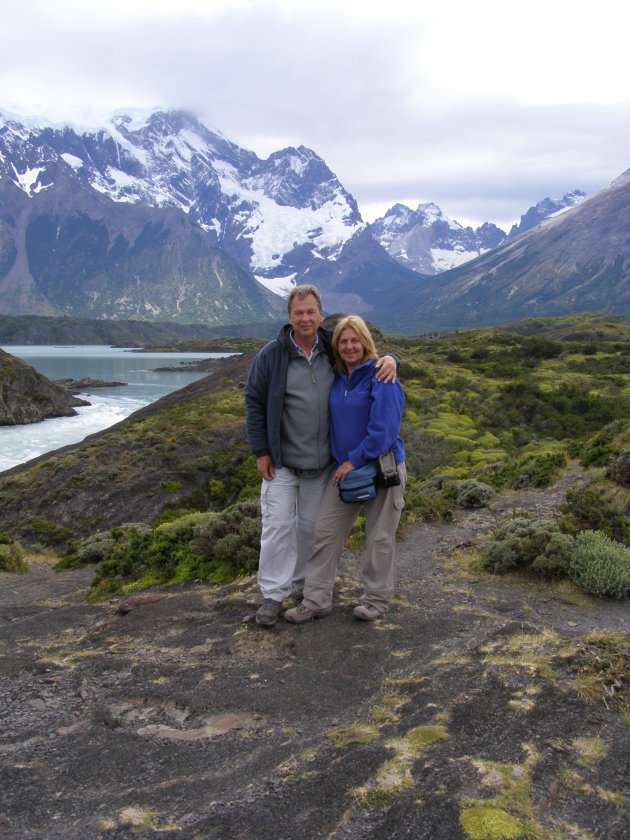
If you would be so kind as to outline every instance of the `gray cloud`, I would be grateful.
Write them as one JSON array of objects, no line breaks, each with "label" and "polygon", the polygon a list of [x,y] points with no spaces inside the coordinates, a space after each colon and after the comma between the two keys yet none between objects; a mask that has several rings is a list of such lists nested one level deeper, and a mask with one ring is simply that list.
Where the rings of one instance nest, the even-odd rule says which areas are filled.
[{"label": "gray cloud", "polygon": [[[438,55],[445,65],[458,59],[445,41],[443,55],[433,44],[434,31],[416,20],[395,16],[386,21],[335,12],[332,6],[305,6],[293,14],[273,4],[236,5],[212,18],[185,10],[180,14],[121,14],[120,7],[93,10],[74,3],[49,4],[41,1],[7,11],[0,38],[0,103],[22,111],[34,102],[74,119],[90,109],[103,115],[119,108],[160,106],[189,108],[234,141],[264,156],[284,145],[306,144],[322,156],[365,211],[398,202],[436,201],[446,214],[465,223],[491,221],[507,226],[544,196],[558,197],[574,187],[593,193],[630,166],[626,148],[630,103],[529,105],[516,85],[501,95],[480,88],[474,96],[440,87],[440,68],[422,69],[422,55]],[[547,57],[549,73],[569,85],[571,55]]]}]

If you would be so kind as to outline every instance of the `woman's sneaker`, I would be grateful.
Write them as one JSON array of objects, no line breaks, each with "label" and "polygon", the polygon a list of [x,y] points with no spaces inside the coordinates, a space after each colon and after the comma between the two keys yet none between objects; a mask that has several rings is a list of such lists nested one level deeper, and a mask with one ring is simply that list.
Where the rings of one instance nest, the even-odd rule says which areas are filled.
[{"label": "woman's sneaker", "polygon": [[296,607],[288,610],[284,614],[284,619],[292,623],[299,624],[311,621],[315,618],[325,617],[331,613],[331,609],[325,610],[311,610],[302,603]]},{"label": "woman's sneaker", "polygon": [[382,614],[377,608],[370,604],[363,602],[353,609],[353,614],[355,618],[366,621],[371,621],[376,619],[382,615]]}]

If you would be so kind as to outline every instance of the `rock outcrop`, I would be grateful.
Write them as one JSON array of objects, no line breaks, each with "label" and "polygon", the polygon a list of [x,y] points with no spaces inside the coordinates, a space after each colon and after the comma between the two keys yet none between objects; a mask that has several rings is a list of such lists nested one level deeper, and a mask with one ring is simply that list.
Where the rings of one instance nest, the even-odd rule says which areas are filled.
[{"label": "rock outcrop", "polygon": [[0,349],[0,425],[14,425],[38,422],[48,418],[64,416],[72,416],[76,414],[75,407],[90,404],[74,396],[68,389],[49,380],[22,360],[11,355]]}]

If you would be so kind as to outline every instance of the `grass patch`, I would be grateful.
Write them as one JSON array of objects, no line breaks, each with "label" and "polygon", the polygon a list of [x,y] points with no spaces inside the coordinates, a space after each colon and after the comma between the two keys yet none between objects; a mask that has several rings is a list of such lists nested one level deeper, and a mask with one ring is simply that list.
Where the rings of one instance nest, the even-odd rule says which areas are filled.
[{"label": "grass patch", "polygon": [[602,703],[608,708],[620,713],[630,726],[630,636],[619,631],[597,631],[592,633],[578,644],[571,658],[571,667],[575,674],[574,685],[581,698],[588,703]]},{"label": "grass patch", "polygon": [[476,805],[464,810],[460,816],[460,824],[468,840],[517,840],[524,837],[524,830],[518,821],[510,814],[502,809],[489,805]]},{"label": "grass patch", "polygon": [[333,731],[328,734],[328,736],[334,745],[339,749],[344,748],[352,744],[369,744],[374,743],[378,736],[379,731],[377,726],[356,724],[346,728]]},{"label": "grass patch", "polygon": [[352,794],[357,804],[365,808],[383,808],[395,798],[414,786],[412,771],[413,765],[422,751],[448,738],[450,734],[442,724],[416,727],[408,731],[404,737],[388,741],[387,746],[394,750],[394,756],[383,764],[378,770],[373,780],[365,785],[353,789]]},{"label": "grass patch", "polygon": [[484,655],[484,661],[488,664],[495,666],[521,670],[531,675],[544,679],[556,681],[559,677],[551,664],[553,658],[557,653],[561,638],[553,631],[545,630],[538,634],[519,634],[512,637],[506,642],[496,642],[481,646],[480,650]]}]

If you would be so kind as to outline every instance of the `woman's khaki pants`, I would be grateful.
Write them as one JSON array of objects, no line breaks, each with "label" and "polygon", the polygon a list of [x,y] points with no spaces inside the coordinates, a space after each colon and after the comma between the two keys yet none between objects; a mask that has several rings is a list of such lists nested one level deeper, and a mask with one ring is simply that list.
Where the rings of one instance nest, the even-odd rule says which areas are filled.
[{"label": "woman's khaki pants", "polygon": [[321,503],[315,528],[312,553],[307,563],[303,602],[305,606],[314,611],[329,610],[332,604],[333,589],[339,561],[347,538],[362,508],[366,515],[366,554],[362,568],[363,600],[381,612],[387,611],[393,589],[394,570],[395,536],[404,502],[403,495],[406,482],[406,465],[402,463],[397,466],[401,484],[390,488],[379,488],[376,498],[362,504],[345,504],[339,497],[338,488],[329,481]]}]

